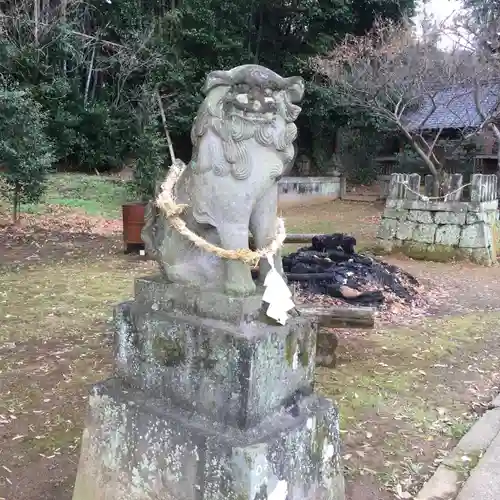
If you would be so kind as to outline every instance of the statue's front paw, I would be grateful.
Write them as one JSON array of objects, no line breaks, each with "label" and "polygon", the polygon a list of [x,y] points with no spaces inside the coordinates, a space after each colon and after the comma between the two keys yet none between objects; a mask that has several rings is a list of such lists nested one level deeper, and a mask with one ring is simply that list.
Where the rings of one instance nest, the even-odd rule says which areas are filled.
[{"label": "statue's front paw", "polygon": [[246,296],[254,294],[256,290],[256,286],[250,275],[250,279],[240,280],[233,280],[225,282],[225,291],[228,295],[237,296]]}]

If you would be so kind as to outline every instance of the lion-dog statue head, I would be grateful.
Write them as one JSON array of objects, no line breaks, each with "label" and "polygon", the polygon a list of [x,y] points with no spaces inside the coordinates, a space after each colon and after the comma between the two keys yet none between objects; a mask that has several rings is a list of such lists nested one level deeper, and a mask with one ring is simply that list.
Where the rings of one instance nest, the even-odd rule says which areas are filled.
[{"label": "lion-dog statue head", "polygon": [[[243,65],[228,71],[215,71],[208,75],[203,91],[206,97],[199,111],[191,133],[191,137],[195,153],[196,170],[202,172],[212,169],[216,175],[221,176],[230,174],[236,179],[243,180],[249,178],[252,168],[251,149],[252,139],[262,147],[275,149],[281,157],[282,165],[274,164],[268,175],[274,179],[281,175],[294,157],[293,143],[297,136],[297,128],[295,122],[302,108],[294,104],[302,99],[304,91],[304,83],[301,77],[284,78],[269,69],[255,65]],[[210,130],[220,140],[220,151],[214,151],[202,140]]]}]

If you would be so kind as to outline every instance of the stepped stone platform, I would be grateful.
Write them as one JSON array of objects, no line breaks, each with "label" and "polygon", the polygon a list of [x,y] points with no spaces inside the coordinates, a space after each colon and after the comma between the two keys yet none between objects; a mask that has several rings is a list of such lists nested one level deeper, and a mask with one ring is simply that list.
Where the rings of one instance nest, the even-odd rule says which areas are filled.
[{"label": "stepped stone platform", "polygon": [[114,377],[93,386],[73,500],[344,500],[344,484],[340,461],[339,417],[336,407],[329,401],[315,394],[314,385],[317,321],[309,316],[294,317],[284,326],[271,324],[263,312],[260,289],[255,296],[238,298],[170,283],[158,276],[136,279],[134,300],[122,303],[115,308]]}]

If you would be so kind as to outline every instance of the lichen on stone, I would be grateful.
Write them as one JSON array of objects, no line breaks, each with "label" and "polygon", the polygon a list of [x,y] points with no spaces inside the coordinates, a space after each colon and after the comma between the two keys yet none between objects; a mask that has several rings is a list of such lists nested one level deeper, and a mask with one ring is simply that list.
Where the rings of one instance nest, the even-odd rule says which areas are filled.
[{"label": "lichen on stone", "polygon": [[290,331],[290,332],[287,336],[285,342],[285,358],[289,365],[292,366],[293,362],[293,358],[297,349],[297,341],[296,336],[294,331]]},{"label": "lichen on stone", "polygon": [[310,359],[309,347],[307,339],[303,339],[299,338],[298,332],[292,328],[285,341],[285,358],[288,363],[293,369],[298,368],[295,365],[297,361],[305,368],[309,365]]},{"label": "lichen on stone", "polygon": [[177,366],[185,362],[186,356],[182,343],[179,339],[173,338],[167,338],[160,336],[156,336],[152,343],[152,351],[156,361],[165,366]]}]

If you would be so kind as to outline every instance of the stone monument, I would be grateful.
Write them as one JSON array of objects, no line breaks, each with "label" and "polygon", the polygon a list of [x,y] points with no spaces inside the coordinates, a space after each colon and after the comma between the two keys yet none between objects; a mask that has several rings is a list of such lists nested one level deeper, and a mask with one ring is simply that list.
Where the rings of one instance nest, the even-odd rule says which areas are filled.
[{"label": "stone monument", "polygon": [[[249,265],[235,260],[223,260],[189,242],[170,225],[167,217],[151,205],[144,233],[146,247],[159,263],[161,275],[136,279],[134,299],[115,307],[115,376],[91,388],[90,403],[73,500],[344,500],[344,485],[340,462],[338,415],[336,407],[313,392],[317,327],[312,319],[298,315],[287,320],[285,326],[273,321],[264,313],[262,280],[253,281]],[[262,66],[248,65],[209,74],[205,87],[206,98],[199,111],[192,130],[193,159],[178,181],[176,196],[187,207],[182,216],[188,227],[209,242],[231,249],[248,248],[249,230],[258,248],[267,245],[276,231],[278,178],[290,165],[296,133],[295,121],[305,86],[301,78],[283,78]],[[281,272],[281,257],[276,253],[273,260],[262,259],[260,271],[263,278],[271,267]]]}]

